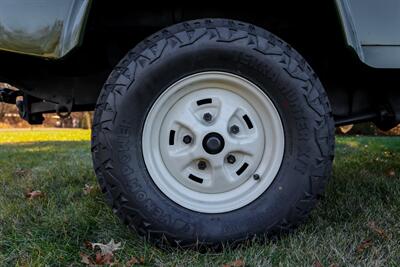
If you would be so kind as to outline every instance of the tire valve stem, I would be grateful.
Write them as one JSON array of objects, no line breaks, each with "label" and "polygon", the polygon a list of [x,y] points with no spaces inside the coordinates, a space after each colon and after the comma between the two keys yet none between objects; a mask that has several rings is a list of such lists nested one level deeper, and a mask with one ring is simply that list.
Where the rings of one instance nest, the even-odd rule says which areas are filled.
[{"label": "tire valve stem", "polygon": [[253,177],[254,180],[258,181],[260,178],[261,177],[257,174],[254,174]]}]

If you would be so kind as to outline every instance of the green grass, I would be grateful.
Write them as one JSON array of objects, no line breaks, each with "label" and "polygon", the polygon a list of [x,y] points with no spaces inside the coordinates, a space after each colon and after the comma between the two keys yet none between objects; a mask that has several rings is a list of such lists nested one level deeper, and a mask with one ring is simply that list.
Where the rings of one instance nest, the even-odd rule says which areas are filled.
[{"label": "green grass", "polygon": [[[328,186],[325,197],[313,212],[311,218],[295,232],[277,239],[258,243],[251,242],[236,249],[227,248],[221,253],[200,253],[190,250],[171,249],[167,251],[156,248],[128,230],[111,212],[98,189],[86,196],[83,192],[85,184],[95,185],[96,181],[91,164],[89,138],[89,131],[28,131],[22,132],[0,131],[0,183],[0,266],[80,266],[80,252],[92,254],[84,245],[84,241],[107,242],[111,239],[122,242],[124,248],[116,252],[115,257],[120,263],[124,263],[134,256],[145,258],[146,265],[177,266],[218,266],[242,258],[247,266],[312,266],[317,259],[324,267],[333,264],[337,266],[361,265],[366,266],[395,266],[400,264],[400,138],[364,137],[338,138],[333,177]],[[46,194],[42,198],[27,200],[23,194],[28,190],[40,190]],[[369,238],[372,242],[370,247],[358,252],[356,247]],[[372,222],[386,234],[382,236],[367,225]]]},{"label": "green grass", "polygon": [[33,128],[32,130],[28,129],[0,129],[0,144],[11,143],[31,142],[56,141],[86,141],[90,140],[90,130],[72,129],[59,129],[53,128],[49,129],[43,128]]}]

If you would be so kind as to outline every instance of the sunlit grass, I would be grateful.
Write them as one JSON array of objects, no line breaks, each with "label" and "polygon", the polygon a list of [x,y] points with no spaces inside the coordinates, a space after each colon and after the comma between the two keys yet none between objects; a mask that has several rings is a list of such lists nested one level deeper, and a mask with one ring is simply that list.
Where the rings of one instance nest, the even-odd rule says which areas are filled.
[{"label": "sunlit grass", "polygon": [[[80,266],[80,252],[91,253],[84,245],[85,240],[96,242],[108,242],[112,239],[123,242],[123,248],[115,253],[115,257],[123,266],[132,256],[144,258],[147,266],[218,266],[241,258],[249,266],[312,266],[317,259],[324,266],[399,266],[400,256],[400,138],[374,137],[338,137],[333,176],[328,186],[326,194],[312,214],[309,220],[293,233],[260,243],[251,243],[235,249],[227,248],[221,253],[200,253],[195,251],[174,249],[162,250],[143,241],[120,222],[105,203],[99,188],[87,196],[83,191],[85,184],[96,185],[96,179],[91,166],[89,131],[41,131],[35,132],[14,132],[6,133],[8,142],[0,146],[0,266]],[[23,195],[29,189],[44,191],[45,197],[29,201]],[[372,221],[385,232],[386,237],[380,236],[367,225]],[[371,246],[358,253],[357,248],[364,240],[371,240]],[[4,143],[4,132],[0,132],[0,140]]]},{"label": "sunlit grass", "polygon": [[86,141],[90,140],[90,130],[74,129],[47,129],[36,128],[32,129],[6,129],[0,130],[0,144],[5,143],[35,142],[56,141]]}]

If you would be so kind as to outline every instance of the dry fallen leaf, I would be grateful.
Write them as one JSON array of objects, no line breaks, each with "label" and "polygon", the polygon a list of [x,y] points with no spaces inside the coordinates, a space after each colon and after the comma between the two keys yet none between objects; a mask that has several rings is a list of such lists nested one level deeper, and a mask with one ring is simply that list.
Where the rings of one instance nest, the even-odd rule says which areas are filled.
[{"label": "dry fallen leaf", "polygon": [[223,264],[223,267],[244,267],[245,265],[244,261],[242,259],[238,259],[234,261],[226,264]]},{"label": "dry fallen leaf", "polygon": [[87,255],[83,253],[79,254],[81,255],[81,262],[85,264],[90,266],[107,265],[112,265],[116,264],[116,263],[113,258],[113,251],[120,249],[120,247],[121,243],[115,243],[113,239],[107,244],[97,243],[92,243],[89,241],[84,241],[84,244],[87,249],[94,249],[96,246],[100,248],[101,252],[96,252],[96,253],[93,260],[92,257]]},{"label": "dry fallen leaf", "polygon": [[89,256],[83,253],[80,253],[81,259],[81,263],[83,263],[87,265],[92,265],[90,266],[94,265],[94,263],[93,259]]},{"label": "dry fallen leaf", "polygon": [[44,194],[40,191],[36,191],[37,190],[33,191],[28,191],[25,195],[26,198],[30,200],[40,197],[42,197]]},{"label": "dry fallen leaf", "polygon": [[126,264],[126,266],[130,267],[131,266],[138,264],[139,264],[139,260],[135,257],[132,257]]},{"label": "dry fallen leaf", "polygon": [[83,190],[83,193],[86,195],[90,194],[93,190],[95,187],[91,185],[87,184],[85,184],[85,186]]},{"label": "dry fallen leaf", "polygon": [[320,262],[319,260],[315,260],[313,264],[313,267],[323,267],[323,266]]},{"label": "dry fallen leaf", "polygon": [[112,264],[114,263],[113,259],[113,255],[114,254],[110,253],[103,255],[102,253],[98,252],[96,254],[95,262],[97,265],[101,265]]},{"label": "dry fallen leaf", "polygon": [[27,175],[29,172],[29,170],[20,168],[17,168],[14,172],[15,175],[19,177],[23,177]]},{"label": "dry fallen leaf", "polygon": [[100,248],[101,252],[102,255],[106,255],[109,254],[113,255],[113,252],[117,250],[121,249],[121,242],[117,243],[116,244],[112,238],[111,240],[108,244],[96,243],[92,243],[92,247],[95,248],[96,246]]},{"label": "dry fallen leaf", "polygon": [[357,246],[356,251],[356,252],[361,253],[366,249],[372,246],[373,243],[371,239],[367,239],[363,241]]},{"label": "dry fallen leaf", "polygon": [[375,233],[381,237],[385,239],[388,239],[388,237],[385,232],[382,228],[378,227],[374,221],[368,223],[368,227]]},{"label": "dry fallen leaf", "polygon": [[125,266],[130,267],[136,265],[143,265],[144,263],[144,257],[140,257],[140,259],[136,258],[137,257],[132,257],[125,265]]},{"label": "dry fallen leaf", "polygon": [[387,174],[388,176],[393,177],[396,175],[395,171],[393,170],[389,170]]},{"label": "dry fallen leaf", "polygon": [[89,241],[85,240],[87,241],[84,241],[84,244],[87,249],[93,249],[93,244]]}]

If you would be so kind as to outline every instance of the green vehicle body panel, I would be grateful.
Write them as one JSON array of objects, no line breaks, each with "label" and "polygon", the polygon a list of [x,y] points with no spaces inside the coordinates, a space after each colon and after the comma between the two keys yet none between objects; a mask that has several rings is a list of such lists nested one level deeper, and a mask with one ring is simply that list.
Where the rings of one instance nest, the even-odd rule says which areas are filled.
[{"label": "green vehicle body panel", "polygon": [[79,45],[82,39],[82,35],[87,17],[89,12],[90,4],[90,0],[1,0],[0,5],[0,49],[13,52],[55,59],[63,57],[75,47]]},{"label": "green vehicle body panel", "polygon": [[352,47],[356,52],[361,61],[370,66],[376,68],[400,68],[400,0],[336,0],[336,4],[339,12],[348,45]]},{"label": "green vehicle body panel", "polygon": [[[62,58],[82,42],[86,21],[90,11],[91,0],[0,0],[0,50],[4,50],[19,53],[54,59]],[[362,62],[374,68],[400,68],[400,0],[335,0],[338,11],[348,45],[353,48]]]}]

